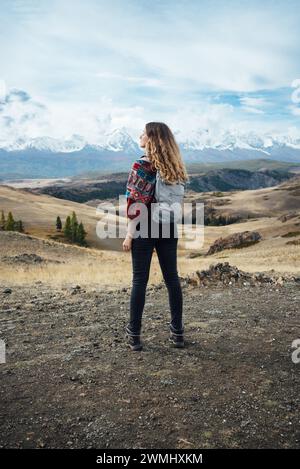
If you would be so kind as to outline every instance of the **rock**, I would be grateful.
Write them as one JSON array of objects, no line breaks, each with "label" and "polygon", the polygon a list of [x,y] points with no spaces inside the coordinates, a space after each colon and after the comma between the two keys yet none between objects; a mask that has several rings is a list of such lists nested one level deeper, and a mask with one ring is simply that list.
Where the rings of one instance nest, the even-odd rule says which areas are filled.
[{"label": "rock", "polygon": [[187,258],[192,258],[190,259],[202,256],[203,254],[199,252],[191,252],[187,254],[186,257]]},{"label": "rock", "polygon": [[8,288],[7,288],[3,290],[3,293],[7,294],[11,294],[12,293],[12,289]]},{"label": "rock", "polygon": [[286,222],[288,220],[298,216],[298,213],[294,212],[289,212],[289,213],[281,215],[282,216],[278,217],[278,220],[283,221],[281,222]]},{"label": "rock", "polygon": [[245,232],[235,233],[224,238],[218,238],[210,247],[206,255],[210,255],[223,250],[226,249],[239,248],[248,246],[257,242],[261,239],[261,235],[256,231],[243,231]]},{"label": "rock", "polygon": [[211,264],[209,269],[200,271],[198,270],[185,278],[186,283],[193,286],[207,286],[221,282],[226,285],[237,284],[243,286],[252,286],[256,284],[265,284],[282,285],[287,281],[295,281],[296,283],[298,277],[284,277],[281,275],[276,276],[275,274],[271,276],[266,275],[260,272],[250,273],[239,270],[236,266],[232,266],[227,262],[223,263]]},{"label": "rock", "polygon": [[296,239],[298,240],[293,240],[286,242],[286,245],[300,245],[300,239]]}]

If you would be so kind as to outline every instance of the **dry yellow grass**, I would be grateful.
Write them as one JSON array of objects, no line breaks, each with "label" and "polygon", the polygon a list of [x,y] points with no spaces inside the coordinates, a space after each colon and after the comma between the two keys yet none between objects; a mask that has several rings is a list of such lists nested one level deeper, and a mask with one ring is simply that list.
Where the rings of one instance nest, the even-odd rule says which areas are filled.
[{"label": "dry yellow grass", "polygon": [[[97,236],[96,229],[98,223],[103,224],[101,220],[103,215],[96,211],[96,208],[83,204],[66,200],[59,199],[51,196],[34,194],[22,189],[14,189],[14,188],[0,185],[0,210],[4,210],[6,214],[12,210],[15,219],[22,219],[25,227],[25,231],[33,235],[46,238],[47,236],[55,234],[56,217],[59,215],[64,223],[67,216],[71,214],[73,210],[76,212],[78,220],[83,222],[85,228],[88,233],[87,240],[90,246],[95,248],[102,249],[116,250],[121,249],[121,240],[117,239],[101,239]],[[107,219],[113,219],[111,215],[107,215]],[[125,225],[125,219],[120,222]]]},{"label": "dry yellow grass", "polygon": [[[78,284],[94,287],[101,287],[130,286],[132,275],[131,253],[107,251],[100,252],[90,249],[89,251],[94,255],[90,258],[84,258],[85,254],[79,259],[76,253],[68,257],[65,264],[22,265],[8,265],[1,262],[0,279],[3,283],[7,279],[13,283],[29,284],[33,282],[40,281],[55,285],[72,284]],[[184,276],[198,270],[207,269],[210,264],[227,261],[241,269],[249,272],[274,270],[283,274],[300,274],[300,247],[286,245],[286,239],[280,237],[262,241],[256,245],[241,249],[232,249],[223,251],[207,257],[202,256],[190,259],[186,257],[188,252],[178,249],[178,269],[179,275]],[[156,252],[154,250],[150,272],[149,283],[155,284],[163,280]],[[50,258],[46,249],[44,253],[44,257]],[[76,250],[81,248],[72,248]]]},{"label": "dry yellow grass", "polygon": [[[32,235],[32,239],[20,234],[10,237],[0,234],[0,280],[5,283],[6,279],[13,283],[30,283],[40,281],[55,284],[75,284],[111,287],[118,286],[127,286],[131,284],[132,273],[131,254],[122,251],[122,239],[98,240],[96,232],[96,226],[99,220],[95,208],[86,205],[54,198],[49,196],[32,194],[26,191],[0,186],[0,207],[6,211],[12,210],[16,219],[20,218],[24,221],[27,231]],[[280,237],[287,232],[299,230],[300,217],[293,218],[284,223],[278,220],[278,216],[289,211],[288,206],[300,211],[300,197],[295,197],[285,187],[289,187],[286,182],[283,186],[252,191],[241,191],[223,195],[231,200],[230,208],[236,212],[244,210],[246,204],[254,211],[260,214],[259,218],[224,226],[206,226],[203,237],[199,236],[193,246],[186,242],[189,235],[194,235],[194,228],[185,227],[184,237],[179,239],[178,250],[178,274],[184,276],[198,270],[208,268],[210,264],[227,261],[241,269],[249,272],[274,270],[283,274],[300,274],[300,246],[286,244],[289,239]],[[82,248],[59,242],[45,240],[49,234],[55,234],[54,223],[58,214],[63,217],[75,210],[89,232],[88,240],[91,248]],[[211,244],[218,238],[246,230],[257,230],[262,236],[262,241],[246,248],[225,250],[210,256],[204,256]],[[65,262],[60,264],[48,263],[34,265],[8,264],[1,261],[1,257],[6,255],[11,256],[25,252],[38,254],[47,259]],[[156,283],[163,280],[156,253],[154,251],[150,273],[149,283]],[[189,252],[198,253],[199,257],[187,258]]]}]

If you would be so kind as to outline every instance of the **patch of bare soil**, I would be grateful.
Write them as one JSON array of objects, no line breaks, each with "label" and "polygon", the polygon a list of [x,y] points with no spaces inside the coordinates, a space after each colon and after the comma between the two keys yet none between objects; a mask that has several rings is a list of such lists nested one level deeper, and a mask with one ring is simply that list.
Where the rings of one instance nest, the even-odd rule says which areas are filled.
[{"label": "patch of bare soil", "polygon": [[300,366],[292,361],[292,342],[299,337],[299,283],[285,280],[281,285],[258,282],[252,285],[219,283],[195,288],[182,278],[184,301],[184,315],[187,345],[185,349],[174,349],[168,342],[169,307],[165,285],[148,286],[143,323],[143,352],[132,352],[124,342],[124,327],[128,319],[130,289],[107,291],[66,286],[57,289],[41,283],[17,287],[5,283],[0,285],[0,338],[6,341],[6,363],[0,364],[1,383],[0,394],[0,447],[7,448],[300,448],[299,402]]}]

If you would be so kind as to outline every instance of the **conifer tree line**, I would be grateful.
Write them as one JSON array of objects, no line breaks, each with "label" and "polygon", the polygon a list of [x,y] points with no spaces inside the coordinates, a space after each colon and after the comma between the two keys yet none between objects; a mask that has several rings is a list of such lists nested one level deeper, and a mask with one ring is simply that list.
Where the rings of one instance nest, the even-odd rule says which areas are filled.
[{"label": "conifer tree line", "polygon": [[[79,223],[75,211],[73,211],[71,215],[67,216],[64,226],[63,225],[60,216],[57,216],[56,221],[56,231],[62,231],[65,238],[69,241],[83,246],[87,246],[87,243],[85,239],[87,234],[85,230],[82,222]],[[15,220],[11,211],[9,211],[6,218],[4,211],[2,209],[0,220],[0,231],[13,231],[24,232],[24,226],[22,220]]]},{"label": "conifer tree line", "polygon": [[22,220],[15,220],[11,211],[8,212],[7,217],[5,217],[5,214],[3,210],[1,211],[0,226],[0,231],[13,231],[24,232],[24,226]]},{"label": "conifer tree line", "polygon": [[62,224],[61,218],[57,215],[56,223],[56,227],[57,231],[63,230],[64,237],[68,240],[74,243],[85,246],[87,245],[85,238],[87,234],[85,230],[82,222],[79,223],[75,211],[73,211],[71,215],[67,216],[67,217],[63,227]]}]

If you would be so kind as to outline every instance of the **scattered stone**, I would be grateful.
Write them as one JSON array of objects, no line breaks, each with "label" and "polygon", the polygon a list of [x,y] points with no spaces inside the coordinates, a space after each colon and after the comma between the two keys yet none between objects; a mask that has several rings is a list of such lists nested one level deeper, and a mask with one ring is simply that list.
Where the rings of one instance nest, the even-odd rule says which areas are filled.
[{"label": "scattered stone", "polygon": [[237,284],[243,286],[252,286],[256,284],[265,284],[282,285],[287,281],[292,281],[297,282],[299,277],[295,276],[283,277],[285,276],[274,274],[270,276],[260,272],[252,273],[242,271],[235,266],[231,266],[228,262],[223,263],[211,264],[208,270],[198,270],[185,278],[187,284],[197,286],[204,286],[214,284],[222,283],[226,285],[230,285]]},{"label": "scattered stone", "polygon": [[75,286],[71,286],[70,291],[72,295],[76,294],[80,292],[81,292],[81,286],[79,285],[73,285]]}]

